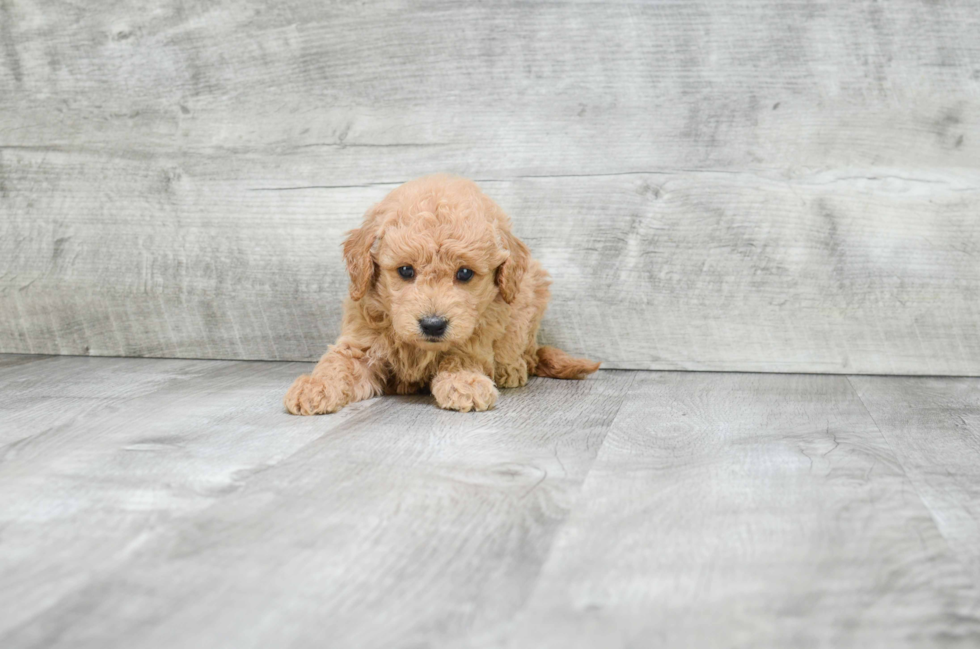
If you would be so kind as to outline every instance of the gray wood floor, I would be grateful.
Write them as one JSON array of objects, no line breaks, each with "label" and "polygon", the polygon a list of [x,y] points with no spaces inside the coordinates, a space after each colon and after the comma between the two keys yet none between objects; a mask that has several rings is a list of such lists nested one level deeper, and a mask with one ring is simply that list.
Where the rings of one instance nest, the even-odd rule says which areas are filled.
[{"label": "gray wood floor", "polygon": [[357,404],[334,416],[291,418],[280,409],[282,392],[306,364],[27,356],[0,356],[0,643],[2,647],[567,647],[734,646],[923,647],[980,646],[980,379],[605,371],[582,383],[534,379],[526,389],[505,392],[494,412],[465,415],[437,410],[429,397],[391,397]]}]

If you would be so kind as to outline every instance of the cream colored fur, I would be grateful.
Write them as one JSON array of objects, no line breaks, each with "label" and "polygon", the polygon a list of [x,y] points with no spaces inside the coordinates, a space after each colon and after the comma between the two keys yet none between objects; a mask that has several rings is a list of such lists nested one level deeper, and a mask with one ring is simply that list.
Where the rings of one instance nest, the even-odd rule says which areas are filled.
[{"label": "cream colored fur", "polygon": [[[366,213],[362,227],[351,232],[344,244],[344,255],[351,281],[349,298],[345,300],[342,333],[310,374],[298,377],[283,400],[289,413],[307,415],[335,412],[347,404],[382,394],[407,394],[429,389],[440,407],[460,411],[485,410],[494,406],[500,388],[522,387],[532,374],[561,378],[582,378],[598,368],[598,363],[570,357],[552,347],[539,347],[535,338],[549,299],[549,276],[512,232],[508,216],[472,182],[457,176],[435,175],[404,183]],[[433,314],[450,322],[443,338],[431,343],[420,331],[419,319]],[[461,267],[475,271],[471,280],[462,283],[455,275]],[[412,266],[416,275],[407,281],[397,273],[402,266]]]}]

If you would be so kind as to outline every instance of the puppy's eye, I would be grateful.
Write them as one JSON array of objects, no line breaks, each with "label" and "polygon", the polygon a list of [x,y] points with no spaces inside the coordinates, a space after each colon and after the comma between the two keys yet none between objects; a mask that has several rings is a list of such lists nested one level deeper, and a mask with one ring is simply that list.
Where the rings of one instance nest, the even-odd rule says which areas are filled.
[{"label": "puppy's eye", "polygon": [[462,282],[468,282],[474,275],[474,271],[468,268],[460,268],[456,274],[456,279]]},{"label": "puppy's eye", "polygon": [[402,266],[397,269],[398,274],[404,279],[408,280],[413,278],[415,274],[414,268],[411,266]]}]

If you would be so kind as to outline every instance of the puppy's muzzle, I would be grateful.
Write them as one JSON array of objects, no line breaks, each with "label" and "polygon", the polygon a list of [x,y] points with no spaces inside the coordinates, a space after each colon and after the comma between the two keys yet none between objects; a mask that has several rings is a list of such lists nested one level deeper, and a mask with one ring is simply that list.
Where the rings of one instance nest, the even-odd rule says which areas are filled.
[{"label": "puppy's muzzle", "polygon": [[435,339],[441,338],[446,332],[448,325],[448,319],[437,316],[427,316],[419,319],[419,326],[421,331],[426,338]]}]

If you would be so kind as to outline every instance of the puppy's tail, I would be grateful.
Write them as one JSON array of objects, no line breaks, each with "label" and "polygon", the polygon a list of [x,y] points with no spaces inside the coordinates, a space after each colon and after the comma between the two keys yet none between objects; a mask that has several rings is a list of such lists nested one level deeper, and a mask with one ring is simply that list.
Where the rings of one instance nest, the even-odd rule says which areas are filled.
[{"label": "puppy's tail", "polygon": [[538,348],[536,353],[538,362],[534,372],[537,376],[561,379],[582,379],[599,369],[600,363],[584,359],[571,357],[561,350],[551,346],[543,346]]}]

